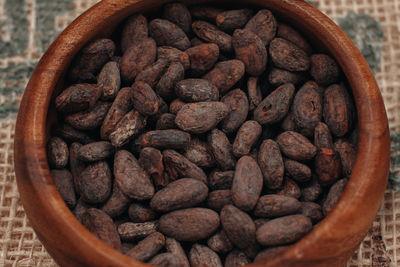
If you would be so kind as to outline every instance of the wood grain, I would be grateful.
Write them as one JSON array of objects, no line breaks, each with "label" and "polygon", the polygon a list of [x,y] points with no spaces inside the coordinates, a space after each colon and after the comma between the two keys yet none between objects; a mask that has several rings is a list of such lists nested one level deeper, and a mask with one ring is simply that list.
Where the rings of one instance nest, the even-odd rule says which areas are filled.
[{"label": "wood grain", "polygon": [[[39,238],[57,263],[63,266],[146,266],[108,247],[85,229],[74,217],[62,200],[55,187],[50,176],[45,150],[49,126],[55,115],[49,107],[51,98],[55,91],[60,88],[65,71],[75,54],[90,40],[100,36],[108,36],[119,23],[130,14],[155,9],[171,0],[103,0],[82,15],[67,28],[48,49],[37,66],[27,86],[18,115],[15,139],[15,167],[21,199],[28,217]],[[387,117],[381,95],[372,72],[365,60],[348,37],[330,19],[302,0],[248,0],[245,4],[252,4],[268,8],[281,19],[296,26],[310,39],[334,56],[346,75],[354,95],[358,112],[359,144],[357,159],[352,175],[345,191],[336,208],[307,236],[290,248],[266,263],[255,264],[251,266],[343,266],[348,259],[352,255],[372,224],[381,203],[387,182],[389,167],[390,142]],[[184,0],[186,4],[205,2],[222,3],[240,3],[241,1]]]}]

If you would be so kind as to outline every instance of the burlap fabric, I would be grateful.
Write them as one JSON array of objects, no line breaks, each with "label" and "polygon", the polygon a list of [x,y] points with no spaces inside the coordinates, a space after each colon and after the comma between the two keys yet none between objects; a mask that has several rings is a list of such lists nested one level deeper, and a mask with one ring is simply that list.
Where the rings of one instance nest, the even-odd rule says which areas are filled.
[{"label": "burlap fabric", "polygon": [[[20,201],[15,179],[13,164],[13,137],[15,126],[15,115],[22,90],[11,91],[6,88],[24,88],[34,65],[27,64],[10,74],[10,70],[15,70],[15,66],[26,61],[35,63],[48,45],[60,31],[64,28],[77,16],[97,1],[90,0],[0,0],[0,74],[0,128],[0,266],[57,266],[39,241],[29,224]],[[369,31],[372,35],[374,54],[368,55],[368,44],[363,43],[364,38],[355,35],[358,46],[366,45],[363,49],[364,55],[373,57],[369,61],[372,66],[376,66],[376,75],[386,106],[389,119],[392,138],[392,148],[391,185],[396,188],[399,177],[400,155],[400,70],[400,0],[313,0],[314,5],[341,25],[345,25],[346,19],[357,18],[349,25],[356,25],[364,23],[357,17],[364,18],[361,14],[369,14],[372,21],[378,21],[377,25],[357,28],[358,32],[364,33]],[[384,201],[371,230],[354,255],[348,262],[348,266],[395,266],[400,265],[400,192],[395,191],[388,187]],[[12,25],[7,24],[7,15],[13,14],[15,8],[23,9],[26,18],[20,22],[26,24],[26,46],[18,56],[14,53],[18,48],[8,50],[4,47],[13,37]],[[42,27],[44,22],[51,28],[50,37],[41,42],[37,42],[47,31],[36,31]],[[37,11],[47,8],[56,14],[47,19],[39,16]],[[375,38],[380,24],[384,35],[383,39]],[[380,58],[379,53],[380,48],[382,53]],[[349,13],[354,15],[349,17]]]}]

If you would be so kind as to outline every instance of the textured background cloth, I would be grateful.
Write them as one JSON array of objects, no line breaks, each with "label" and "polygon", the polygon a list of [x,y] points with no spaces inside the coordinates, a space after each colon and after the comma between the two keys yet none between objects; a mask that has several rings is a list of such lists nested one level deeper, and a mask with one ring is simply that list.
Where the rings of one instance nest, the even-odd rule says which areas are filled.
[{"label": "textured background cloth", "polygon": [[[76,17],[96,2],[95,0],[0,0],[0,266],[57,266],[36,237],[29,224],[19,198],[13,166],[13,139],[16,114],[22,94],[31,73],[42,54],[59,33]],[[384,202],[368,235],[348,263],[348,266],[400,266],[400,192],[396,192],[400,187],[400,18],[400,0],[315,0],[310,2],[340,25],[356,43],[374,70],[385,102],[389,119],[392,141],[392,148],[390,184],[385,194]]]}]

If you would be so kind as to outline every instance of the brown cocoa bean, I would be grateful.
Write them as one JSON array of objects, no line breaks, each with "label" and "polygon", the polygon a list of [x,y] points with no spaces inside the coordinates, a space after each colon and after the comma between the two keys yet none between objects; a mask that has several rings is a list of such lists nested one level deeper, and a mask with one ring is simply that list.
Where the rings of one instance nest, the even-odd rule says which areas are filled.
[{"label": "brown cocoa bean", "polygon": [[129,152],[125,150],[120,150],[115,153],[114,159],[114,176],[117,183],[123,193],[127,196],[134,199],[141,200],[151,199],[153,196],[155,191],[150,179],[148,175],[142,168],[139,164],[135,157]]},{"label": "brown cocoa bean", "polygon": [[328,127],[325,123],[319,122],[315,128],[314,137],[314,145],[319,149],[324,149],[322,148],[329,149],[333,149],[333,144],[332,137],[330,131]]},{"label": "brown cocoa bean", "polygon": [[176,127],[174,120],[175,122],[176,115],[169,113],[165,113],[160,116],[156,123],[156,130],[164,130],[177,128]]},{"label": "brown cocoa bean", "polygon": [[179,264],[183,267],[190,267],[188,258],[187,258],[186,254],[183,249],[180,243],[176,240],[172,238],[167,238],[169,237],[166,238],[165,247],[167,252],[171,253],[176,256],[179,260]]},{"label": "brown cocoa bean", "polygon": [[66,117],[63,119],[73,127],[79,130],[92,130],[97,128],[102,125],[105,117],[112,104],[113,103],[98,101],[93,107],[93,108],[66,116]]},{"label": "brown cocoa bean", "polygon": [[233,144],[233,150],[232,148],[233,153],[236,157],[240,157],[249,154],[251,149],[253,146],[257,141],[261,135],[262,131],[262,127],[259,123],[255,121],[249,120],[242,124],[237,133]]},{"label": "brown cocoa bean", "polygon": [[168,20],[179,26],[186,34],[190,33],[192,20],[191,15],[189,11],[186,6],[180,3],[168,3],[170,4],[166,4],[163,8],[163,15],[162,13],[163,18]]},{"label": "brown cocoa bean", "polygon": [[115,225],[111,218],[104,212],[98,209],[90,208],[82,216],[82,223],[89,231],[95,235],[102,241],[113,248],[117,250],[121,250],[121,242]]},{"label": "brown cocoa bean", "polygon": [[162,253],[153,257],[148,263],[152,265],[152,266],[167,267],[174,266],[178,267],[182,267],[183,265],[180,264],[178,257],[171,253]]},{"label": "brown cocoa bean", "polygon": [[139,163],[146,171],[152,178],[154,184],[158,189],[164,187],[168,184],[168,180],[166,180],[164,175],[163,174],[164,170],[163,157],[160,151],[157,149],[150,147],[146,147],[141,150],[139,159]]},{"label": "brown cocoa bean", "polygon": [[122,80],[126,83],[132,83],[138,74],[142,71],[148,66],[155,62],[157,51],[156,42],[151,38],[145,38],[145,39],[133,43],[124,53],[122,57],[120,67]]},{"label": "brown cocoa bean", "polygon": [[159,108],[159,99],[157,95],[149,85],[145,83],[141,82],[136,82],[132,85],[133,95],[133,104],[135,109],[142,114],[142,115],[147,116],[153,115],[157,113]]},{"label": "brown cocoa bean", "polygon": [[212,43],[207,43],[205,44],[201,44],[197,46],[193,46],[185,51],[189,56],[191,66],[190,67],[190,71],[193,75],[198,76],[204,73],[209,70],[214,66],[217,61],[219,57],[219,48],[216,44]]},{"label": "brown cocoa bean", "polygon": [[179,62],[172,62],[164,74],[160,79],[156,87],[156,91],[160,96],[165,98],[166,99],[171,99],[174,95],[174,89],[177,83],[182,80],[184,79],[184,69],[183,65]]},{"label": "brown cocoa bean", "polygon": [[87,162],[91,162],[103,160],[113,155],[114,153],[114,148],[111,144],[110,142],[104,141],[100,141],[98,142],[90,143],[81,147],[80,148],[78,152],[78,156],[81,161]]},{"label": "brown cocoa bean", "polygon": [[322,208],[324,215],[327,216],[333,209],[336,205],[343,193],[347,184],[348,180],[349,179],[340,179],[334,184],[332,186],[329,190],[329,191],[325,200],[323,201]]},{"label": "brown cocoa bean", "polygon": [[155,212],[151,209],[139,203],[132,203],[129,207],[128,212],[129,218],[135,223],[142,223],[154,220],[157,216]]},{"label": "brown cocoa bean", "polygon": [[55,168],[60,169],[65,168],[68,163],[69,155],[69,151],[68,146],[61,138],[57,137],[53,137],[48,141],[47,148],[47,154],[48,160],[51,166]]},{"label": "brown cocoa bean", "polygon": [[217,190],[210,192],[207,201],[207,205],[211,208],[217,211],[219,211],[226,205],[233,204],[232,199],[232,194],[231,190],[225,189],[227,190]]},{"label": "brown cocoa bean", "polygon": [[192,102],[213,101],[218,101],[219,97],[219,92],[217,88],[207,80],[203,79],[186,79],[177,83],[175,87],[175,92],[178,97],[182,100],[186,102]]},{"label": "brown cocoa bean", "polygon": [[106,140],[109,139],[109,136],[114,130],[119,121],[130,111],[133,105],[132,98],[133,100],[133,90],[129,87],[125,87],[120,90],[117,95],[111,107],[108,111],[105,117],[101,127],[100,132],[101,138]]},{"label": "brown cocoa bean", "polygon": [[285,159],[284,162],[285,170],[286,174],[294,180],[298,182],[305,182],[311,179],[311,169],[306,165],[296,161],[288,159]]},{"label": "brown cocoa bean", "polygon": [[263,42],[265,46],[267,46],[275,36],[277,28],[277,22],[275,18],[271,12],[268,10],[265,9],[258,11],[258,13],[250,19],[248,23],[246,24],[245,29],[247,29],[253,32],[259,36],[259,37]]},{"label": "brown cocoa bean", "polygon": [[267,124],[271,124],[276,123],[282,120],[288,113],[290,105],[291,105],[294,94],[295,88],[293,84],[288,83],[280,86],[276,89],[263,100],[257,107],[254,111],[254,119],[262,125]]},{"label": "brown cocoa bean", "polygon": [[256,232],[257,241],[262,245],[267,246],[282,245],[294,242],[298,240],[310,232],[312,228],[312,224],[310,219],[302,215],[291,215],[289,216],[281,217],[270,221],[261,226]]},{"label": "brown cocoa bean", "polygon": [[166,70],[168,66],[168,61],[165,59],[158,59],[157,61],[143,69],[140,73],[136,76],[135,83],[142,82],[147,84],[151,87],[155,87],[156,86]]},{"label": "brown cocoa bean", "polygon": [[76,84],[70,86],[63,91],[56,97],[55,102],[56,108],[59,112],[67,114],[75,113],[80,111],[84,111],[94,107],[95,103],[100,98],[101,92],[98,86],[93,84]]},{"label": "brown cocoa bean", "polygon": [[149,147],[149,146],[162,149],[165,148],[178,149],[187,147],[189,144],[191,139],[189,134],[185,132],[178,130],[171,129],[169,130],[160,130],[150,131],[140,136],[138,142],[141,147]]},{"label": "brown cocoa bean", "polygon": [[294,121],[294,116],[292,110],[289,110],[289,111],[285,118],[281,121],[280,126],[282,130],[287,131],[294,131],[298,130],[296,128],[297,126],[295,122]]},{"label": "brown cocoa bean", "polygon": [[91,205],[88,204],[81,199],[83,198],[79,198],[77,201],[76,205],[72,212],[73,212],[73,214],[80,223],[82,223],[83,214],[90,208],[91,208]]},{"label": "brown cocoa bean", "polygon": [[269,48],[269,53],[275,66],[278,68],[284,69],[290,71],[307,71],[310,67],[310,59],[304,51],[294,44],[284,39],[280,38],[276,38],[271,41]]},{"label": "brown cocoa bean", "polygon": [[294,97],[292,108],[294,121],[300,133],[306,136],[311,136],[314,134],[314,130],[317,125],[321,120],[322,116],[322,100],[320,95],[316,89],[319,86],[314,82],[311,81],[304,84],[298,91]]},{"label": "brown cocoa bean", "polygon": [[285,70],[276,68],[272,68],[269,74],[268,79],[269,83],[273,86],[279,86],[286,83],[291,83],[295,85],[299,85],[305,81],[305,74],[300,72],[292,72]]},{"label": "brown cocoa bean", "polygon": [[286,215],[295,214],[299,212],[301,208],[301,204],[296,198],[279,195],[272,194],[270,195],[265,195],[259,198],[254,210],[254,215],[258,217],[272,218],[285,216]]},{"label": "brown cocoa bean", "polygon": [[309,217],[314,224],[323,219],[324,217],[321,206],[316,203],[312,202],[301,202],[301,214],[307,217]]},{"label": "brown cocoa bean", "polygon": [[154,256],[164,247],[165,243],[165,238],[161,233],[157,232],[151,234],[137,244],[137,245],[127,252],[127,256],[139,261],[146,261],[153,257]]},{"label": "brown cocoa bean", "polygon": [[217,27],[224,31],[229,32],[239,28],[243,28],[252,16],[254,12],[250,9],[238,9],[236,10],[230,10],[224,11],[218,14],[216,18],[216,23]]},{"label": "brown cocoa bean", "polygon": [[284,175],[284,165],[281,153],[278,145],[274,140],[268,139],[263,141],[259,149],[258,156],[258,162],[262,172],[264,180],[264,184],[271,189],[275,189],[279,188],[282,184]]},{"label": "brown cocoa bean", "polygon": [[223,230],[221,230],[209,238],[207,242],[208,247],[212,249],[214,251],[221,254],[225,254],[232,250],[233,248],[233,246],[226,234]]},{"label": "brown cocoa bean", "polygon": [[232,51],[232,37],[218,29],[217,27],[207,22],[203,21],[196,21],[192,23],[192,29],[195,34],[201,39],[207,42],[217,44],[221,52],[226,53],[228,53]]},{"label": "brown cocoa bean", "polygon": [[83,144],[87,144],[95,141],[92,138],[88,136],[86,132],[83,132],[75,129],[68,124],[64,123],[58,123],[54,128],[54,136],[58,136],[67,141],[74,142],[78,142]]},{"label": "brown cocoa bean", "polygon": [[193,242],[199,240],[205,239],[215,232],[218,227],[220,223],[218,214],[214,211],[209,209],[199,208],[189,208],[174,211],[166,214],[161,217],[159,221],[159,228],[161,232],[168,236],[180,241],[189,241]]},{"label": "brown cocoa bean", "polygon": [[296,132],[291,131],[287,131],[277,136],[277,142],[279,145],[280,149],[284,155],[291,159],[299,161],[307,161],[312,159],[316,155],[317,149],[307,138]]},{"label": "brown cocoa bean", "polygon": [[174,47],[180,50],[187,50],[190,46],[190,41],[184,31],[180,27],[173,23],[167,20],[161,19],[153,19],[149,24],[149,30],[150,34],[156,42],[158,46],[169,46]]},{"label": "brown cocoa bean", "polygon": [[70,209],[74,208],[76,204],[76,196],[74,188],[74,183],[72,175],[67,169],[62,169],[60,170],[52,170],[51,169],[50,174],[56,187],[62,198]]},{"label": "brown cocoa bean", "polygon": [[209,175],[208,179],[209,187],[214,190],[223,189],[229,189],[231,188],[234,175],[234,171],[223,171],[215,170]]},{"label": "brown cocoa bean", "polygon": [[111,195],[109,198],[101,208],[101,210],[105,212],[107,214],[112,218],[118,217],[119,216],[128,208],[130,201],[128,197],[124,195],[118,185],[114,179],[113,186],[113,187]]},{"label": "brown cocoa bean", "polygon": [[330,86],[325,90],[324,97],[324,106],[323,117],[325,122],[328,126],[332,134],[337,137],[342,137],[351,130],[353,122],[353,117],[354,107],[351,101],[350,96],[345,87],[341,85],[334,84]]},{"label": "brown cocoa bean", "polygon": [[247,258],[246,254],[236,249],[234,250],[228,254],[225,260],[224,266],[227,267],[235,267],[244,266],[251,263],[249,259]]},{"label": "brown cocoa bean", "polygon": [[301,197],[301,190],[297,183],[294,181],[288,178],[286,178],[284,182],[283,186],[280,190],[276,192],[276,194],[293,198],[298,199]]},{"label": "brown cocoa bean", "polygon": [[258,83],[259,83],[259,78],[257,77],[251,77],[248,79],[247,86],[247,91],[249,103],[249,110],[251,111],[255,109],[260,103],[262,100],[262,94],[261,89]]},{"label": "brown cocoa bean", "polygon": [[195,267],[200,267],[204,266],[215,267],[221,267],[223,266],[219,257],[215,252],[206,246],[205,246],[198,244],[194,244],[191,249],[189,253],[190,266]]},{"label": "brown cocoa bean", "polygon": [[192,47],[204,44],[206,43],[204,42],[198,38],[196,37],[195,37],[191,39],[191,45]]},{"label": "brown cocoa bean", "polygon": [[113,146],[117,147],[121,147],[130,141],[135,135],[139,133],[143,130],[147,123],[147,119],[140,114],[140,113],[133,109],[124,116],[118,123],[110,134],[109,137],[111,142]]},{"label": "brown cocoa bean", "polygon": [[232,45],[235,52],[236,58],[240,60],[244,63],[246,72],[250,75],[254,76],[258,76],[262,74],[266,69],[267,62],[268,56],[267,51],[263,42],[257,35],[250,30],[243,29],[236,29],[232,37]]},{"label": "brown cocoa bean", "polygon": [[229,92],[223,97],[222,96],[221,102],[225,104],[228,107],[229,111],[228,115],[223,119],[221,127],[224,132],[229,133],[236,131],[243,123],[246,119],[248,114],[249,106],[248,100],[246,95],[241,89],[236,89]]},{"label": "brown cocoa bean", "polygon": [[101,98],[103,100],[107,100],[114,99],[116,96],[120,88],[121,82],[121,80],[120,71],[116,62],[111,61],[106,64],[105,64],[100,73],[98,77],[97,86],[98,84],[99,89],[102,93]]},{"label": "brown cocoa bean", "polygon": [[248,214],[244,212],[232,205],[226,205],[222,210],[220,214],[221,222],[223,229],[230,240],[235,246],[241,249],[247,248],[256,242],[255,237],[256,228],[254,223]]},{"label": "brown cocoa bean", "polygon": [[113,41],[109,39],[97,39],[84,46],[74,60],[68,77],[71,82],[76,83],[84,82],[95,83],[96,79],[95,75],[101,70],[105,63],[109,61],[114,54],[115,49],[115,45]]},{"label": "brown cocoa bean", "polygon": [[341,175],[341,165],[340,158],[338,153],[332,149],[323,148],[318,150],[315,159],[314,165],[315,169],[315,173],[317,174],[319,182],[322,186],[330,185],[336,181]]},{"label": "brown cocoa bean", "polygon": [[352,144],[343,140],[339,139],[334,144],[334,149],[339,155],[341,161],[342,171],[343,175],[348,177],[351,175],[353,167],[355,163],[357,154],[357,150],[355,146]]},{"label": "brown cocoa bean", "polygon": [[310,45],[299,32],[294,29],[290,26],[286,24],[282,23],[280,23],[279,22],[276,36],[287,40],[294,44],[304,51],[307,55],[311,55],[312,53],[312,49]]},{"label": "brown cocoa bean", "polygon": [[211,6],[199,5],[194,6],[190,7],[190,11],[193,17],[198,18],[196,19],[206,20],[213,23],[216,21],[216,18],[219,13],[223,12],[223,10],[222,9]]},{"label": "brown cocoa bean", "polygon": [[80,195],[80,191],[79,187],[80,181],[79,183],[81,173],[85,168],[86,167],[84,163],[78,158],[79,150],[82,146],[82,145],[76,142],[75,142],[71,144],[69,149],[70,153],[69,162],[71,173],[73,177],[73,179],[75,191],[78,195]]},{"label": "brown cocoa bean", "polygon": [[186,104],[178,111],[175,121],[176,125],[181,129],[185,131],[197,134],[204,133],[212,129],[222,120],[228,115],[229,110],[226,104],[219,102],[200,102],[196,103],[192,103]]},{"label": "brown cocoa bean", "polygon": [[271,219],[262,218],[261,218],[254,220],[254,221],[256,228],[257,229],[265,223],[269,221]]},{"label": "brown cocoa bean", "polygon": [[145,238],[154,233],[157,232],[158,227],[158,223],[155,221],[152,222],[136,223],[129,222],[123,223],[118,226],[118,232],[120,236],[123,241],[132,241],[139,240]]},{"label": "brown cocoa bean", "polygon": [[244,210],[248,211],[253,209],[256,204],[261,192],[263,184],[263,176],[261,170],[256,161],[252,158],[248,156],[242,156],[238,161],[236,165],[234,178],[232,186],[232,199],[236,206]]},{"label": "brown cocoa bean", "polygon": [[214,156],[213,155],[211,149],[208,144],[196,138],[193,138],[185,150],[184,156],[199,167],[210,167],[214,166],[215,162]]},{"label": "brown cocoa bean", "polygon": [[204,201],[207,197],[208,191],[208,187],[202,182],[195,179],[189,178],[183,178],[169,184],[164,188],[158,191],[153,197],[150,202],[150,207],[154,210],[158,212],[163,212],[163,213],[178,209],[187,208],[194,206]]},{"label": "brown cocoa bean", "polygon": [[90,165],[84,169],[80,175],[79,182],[79,187],[81,196],[83,200],[89,203],[101,203],[108,199],[109,195],[110,196],[112,184],[112,175],[110,169],[108,165],[105,161],[99,161]]},{"label": "brown cocoa bean", "polygon": [[334,59],[327,55],[323,54],[315,54],[311,56],[311,64],[310,73],[316,82],[322,86],[327,86],[331,84],[336,83],[339,81],[340,72],[339,68]]},{"label": "brown cocoa bean", "polygon": [[239,60],[234,59],[230,60],[218,62],[212,70],[203,76],[203,78],[209,81],[218,88],[221,94],[224,93],[230,89],[244,76],[245,70],[245,66],[243,62]]},{"label": "brown cocoa bean", "polygon": [[235,159],[232,152],[232,146],[224,132],[217,129],[213,129],[208,136],[208,143],[213,153],[215,159],[217,163],[222,170],[230,170],[234,168],[236,160]]},{"label": "brown cocoa bean", "polygon": [[141,14],[136,14],[129,17],[124,24],[124,25],[122,29],[121,40],[121,49],[123,53],[131,46],[136,42],[140,42],[148,37],[148,25],[146,17]]},{"label": "brown cocoa bean", "polygon": [[163,159],[166,170],[172,180],[176,180],[179,177],[189,177],[200,181],[207,184],[207,177],[203,170],[179,153],[173,150],[168,149],[163,151]]},{"label": "brown cocoa bean", "polygon": [[189,69],[190,67],[190,63],[189,56],[184,52],[176,48],[169,46],[161,46],[157,48],[158,59],[165,59],[170,63],[177,62],[181,63],[185,70]]}]

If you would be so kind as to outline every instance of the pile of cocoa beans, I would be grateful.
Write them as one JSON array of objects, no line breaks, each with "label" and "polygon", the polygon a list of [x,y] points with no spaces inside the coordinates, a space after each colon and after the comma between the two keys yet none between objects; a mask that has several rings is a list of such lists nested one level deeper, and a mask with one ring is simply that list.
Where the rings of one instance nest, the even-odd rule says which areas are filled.
[{"label": "pile of cocoa beans", "polygon": [[357,117],[353,99],[339,66],[331,56],[316,52],[303,36],[291,26],[277,20],[269,10],[247,8],[230,10],[212,6],[185,6],[179,3],[171,3],[164,6],[150,20],[141,14],[133,14],[120,25],[111,39],[96,39],[87,44],[76,56],[66,76],[66,87],[54,99],[57,115],[57,122],[48,141],[47,152],[52,178],[61,196],[79,221],[91,232],[111,247],[137,260],[160,266],[240,266],[272,257],[303,237],[333,209],[344,190],[356,158],[357,132],[355,125]]}]

